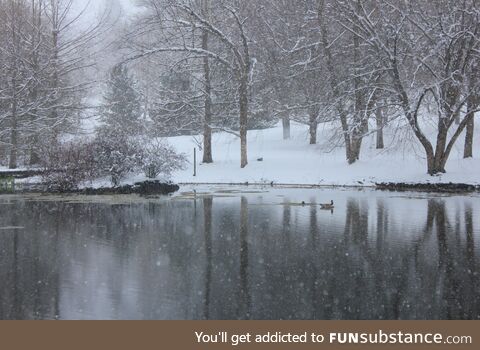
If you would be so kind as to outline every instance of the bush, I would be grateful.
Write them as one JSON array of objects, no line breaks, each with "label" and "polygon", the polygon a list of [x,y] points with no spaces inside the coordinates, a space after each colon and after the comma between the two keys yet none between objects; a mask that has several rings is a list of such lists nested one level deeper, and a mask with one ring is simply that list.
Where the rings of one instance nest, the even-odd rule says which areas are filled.
[{"label": "bush", "polygon": [[112,133],[99,133],[96,139],[96,159],[99,171],[101,175],[107,175],[111,177],[111,181],[113,185],[117,186],[126,175],[139,169],[142,165],[143,151],[140,143],[133,138],[127,137],[120,133],[116,134]]},{"label": "bush", "polygon": [[155,178],[161,174],[166,177],[170,177],[173,171],[184,168],[186,164],[186,158],[184,154],[178,154],[170,145],[160,140],[156,139],[153,141],[148,141],[144,142],[144,147],[142,157],[142,169],[146,177],[151,178]]},{"label": "bush", "polygon": [[41,166],[45,169],[42,176],[43,182],[47,185],[50,190],[66,191],[76,189],[81,182],[94,179],[98,174],[96,165],[95,148],[93,143],[88,141],[72,142],[63,143],[56,143],[45,145],[41,148],[40,157]]},{"label": "bush", "polygon": [[183,169],[186,163],[186,157],[182,154],[177,154],[174,149],[165,142],[157,140],[151,141],[147,139],[140,141],[134,138],[126,136],[122,133],[107,132],[104,130],[99,132],[94,140],[86,141],[73,141],[65,143],[56,143],[43,146],[39,153],[41,154],[41,164],[44,169],[43,180],[50,190],[67,191],[77,189],[81,183],[103,176],[109,176],[113,185],[118,186],[123,178],[130,173],[142,170],[148,178],[155,178],[161,174],[168,178],[176,169]]}]

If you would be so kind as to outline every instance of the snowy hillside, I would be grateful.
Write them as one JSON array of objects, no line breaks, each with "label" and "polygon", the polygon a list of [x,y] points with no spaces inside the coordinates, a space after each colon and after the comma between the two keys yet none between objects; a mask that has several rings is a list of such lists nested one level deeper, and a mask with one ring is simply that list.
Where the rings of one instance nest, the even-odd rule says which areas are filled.
[{"label": "snowy hillside", "polygon": [[[173,181],[183,183],[236,183],[243,182],[256,183],[299,184],[330,185],[372,185],[376,182],[451,182],[480,184],[480,158],[476,158],[464,160],[462,156],[463,152],[463,138],[460,139],[453,151],[447,164],[447,173],[436,177],[427,176],[423,148],[413,141],[404,142],[393,141],[398,133],[390,135],[386,132],[385,139],[386,147],[383,151],[375,149],[375,134],[366,137],[362,149],[360,161],[352,165],[346,164],[343,146],[333,147],[329,139],[332,130],[320,125],[318,135],[319,145],[308,145],[308,126],[292,122],[291,140],[283,140],[281,124],[274,128],[262,130],[253,130],[248,132],[248,151],[249,163],[245,169],[240,169],[239,138],[227,133],[216,133],[213,137],[213,164],[201,164],[197,165],[197,176],[193,177],[193,148],[197,147],[197,162],[201,163],[201,155],[192,136],[171,137],[168,140],[177,150],[186,154],[190,163],[187,169],[174,174]],[[476,132],[474,144],[480,142],[480,134]],[[256,160],[263,157],[263,161]]]}]

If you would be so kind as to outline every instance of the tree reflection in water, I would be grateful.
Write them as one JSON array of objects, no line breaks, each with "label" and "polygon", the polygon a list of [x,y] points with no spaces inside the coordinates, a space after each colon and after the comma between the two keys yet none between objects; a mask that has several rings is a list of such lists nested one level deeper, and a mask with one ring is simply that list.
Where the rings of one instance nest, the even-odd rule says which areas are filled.
[{"label": "tree reflection in water", "polygon": [[48,201],[15,197],[0,197],[0,279],[0,319],[102,318],[139,319],[476,319],[480,317],[478,248],[475,244],[480,232],[473,213],[480,208],[479,200],[472,197],[428,197],[413,198],[331,191],[327,196],[335,199],[335,212],[318,210],[321,199],[312,191],[307,205],[295,205],[296,199],[285,195],[277,202],[256,194],[243,194],[237,197],[196,196],[194,201],[186,199],[112,203]]}]

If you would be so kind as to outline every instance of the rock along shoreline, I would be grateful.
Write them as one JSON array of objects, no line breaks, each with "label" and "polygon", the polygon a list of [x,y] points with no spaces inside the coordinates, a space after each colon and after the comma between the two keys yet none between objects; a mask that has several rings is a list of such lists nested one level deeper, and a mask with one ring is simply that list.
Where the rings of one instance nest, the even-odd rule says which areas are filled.
[{"label": "rock along shoreline", "polygon": [[[130,194],[149,195],[166,195],[177,191],[181,188],[178,184],[156,180],[147,180],[142,182],[137,182],[132,185],[126,185],[114,187],[103,187],[95,188],[89,187],[80,189],[66,190],[50,189],[41,184],[22,184],[16,185],[13,191],[0,187],[0,194],[15,193],[73,194],[96,195]],[[310,188],[347,188],[351,187],[360,188],[369,188],[383,191],[402,192],[410,191],[421,192],[452,193],[464,194],[467,193],[480,192],[480,185],[467,184],[463,183],[420,183],[390,182],[381,182],[370,186],[360,185],[356,186],[342,185],[284,184],[271,183],[269,187]],[[181,185],[203,185],[260,186],[268,186],[264,183],[181,183]]]},{"label": "rock along shoreline", "polygon": [[152,181],[148,181],[138,182],[132,185],[125,185],[114,187],[105,187],[93,188],[89,187],[80,189],[65,190],[53,189],[49,189],[41,184],[35,184],[31,186],[26,186],[21,184],[12,189],[12,190],[0,188],[0,194],[25,193],[59,194],[72,194],[95,195],[135,194],[142,195],[167,195],[177,191],[180,189],[179,185],[172,183],[166,183],[156,180]]},{"label": "rock along shoreline", "polygon": [[476,185],[460,183],[396,183],[390,182],[388,183],[376,183],[375,188],[379,190],[398,191],[396,192],[407,191],[433,192],[444,193],[463,193],[480,192],[480,185]]},{"label": "rock along shoreline", "polygon": [[164,195],[172,193],[178,191],[180,187],[176,184],[170,183],[165,183],[158,181],[148,181],[138,182],[132,185],[126,185],[115,187],[87,188],[82,189],[72,192],[75,193],[90,195],[100,195],[123,194],[155,195]]}]

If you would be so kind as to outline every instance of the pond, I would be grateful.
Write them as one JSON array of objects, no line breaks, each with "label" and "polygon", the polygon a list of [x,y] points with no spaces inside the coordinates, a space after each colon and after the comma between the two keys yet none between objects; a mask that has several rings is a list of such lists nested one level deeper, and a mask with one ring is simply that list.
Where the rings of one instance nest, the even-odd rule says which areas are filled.
[{"label": "pond", "polygon": [[[134,195],[102,196],[0,195],[0,319],[480,319],[480,219],[480,197],[476,194],[466,196],[342,189],[207,188],[182,188],[179,193],[169,197],[144,198]],[[322,210],[318,204],[334,200],[334,210]]]}]

